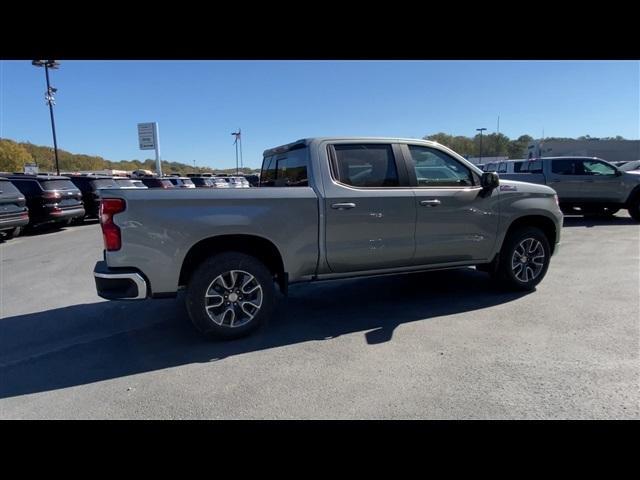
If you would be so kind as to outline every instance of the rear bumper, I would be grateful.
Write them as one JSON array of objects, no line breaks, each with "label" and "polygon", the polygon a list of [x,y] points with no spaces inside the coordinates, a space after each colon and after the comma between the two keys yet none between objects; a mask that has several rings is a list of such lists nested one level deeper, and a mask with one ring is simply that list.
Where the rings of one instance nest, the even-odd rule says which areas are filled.
[{"label": "rear bumper", "polygon": [[149,294],[149,288],[146,280],[140,272],[134,269],[109,269],[105,261],[98,261],[94,268],[94,278],[96,286],[97,294],[102,298],[110,300],[139,300],[147,298]]},{"label": "rear bumper", "polygon": [[27,215],[19,214],[18,215],[12,214],[13,215],[0,216],[0,231],[9,230],[18,227],[26,226],[29,222],[29,217],[27,213]]},{"label": "rear bumper", "polygon": [[76,208],[63,209],[55,210],[50,210],[48,213],[49,219],[50,221],[67,220],[72,218],[81,217],[85,217],[85,210],[83,206]]}]

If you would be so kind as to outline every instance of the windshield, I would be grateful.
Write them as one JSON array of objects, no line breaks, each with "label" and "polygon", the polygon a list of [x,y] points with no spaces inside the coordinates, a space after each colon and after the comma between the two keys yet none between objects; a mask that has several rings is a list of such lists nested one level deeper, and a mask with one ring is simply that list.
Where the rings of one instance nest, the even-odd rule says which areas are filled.
[{"label": "windshield", "polygon": [[95,180],[92,182],[95,188],[97,189],[114,188],[118,188],[118,186],[116,182],[112,179],[98,179],[100,180]]},{"label": "windshield", "polygon": [[133,187],[142,188],[145,186],[144,185],[141,181],[137,180],[125,179],[115,179],[116,184],[121,187]]},{"label": "windshield", "polygon": [[46,180],[41,182],[43,190],[75,190],[78,188],[69,180]]},{"label": "windshield", "polygon": [[10,181],[3,180],[1,181],[0,182],[0,194],[14,194],[21,195],[20,192]]},{"label": "windshield", "polygon": [[618,168],[621,170],[624,171],[630,171],[640,169],[640,160],[635,160],[637,161],[632,161],[625,164]]}]

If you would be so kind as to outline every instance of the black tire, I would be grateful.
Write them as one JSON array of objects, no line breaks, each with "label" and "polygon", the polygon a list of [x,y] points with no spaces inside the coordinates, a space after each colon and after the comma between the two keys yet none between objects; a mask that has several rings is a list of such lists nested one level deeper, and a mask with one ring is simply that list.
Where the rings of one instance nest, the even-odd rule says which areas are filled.
[{"label": "black tire", "polygon": [[[522,227],[510,233],[503,243],[494,277],[499,281],[501,285],[510,290],[529,291],[533,290],[545,276],[549,266],[551,253],[549,243],[546,237],[542,231],[535,227]],[[532,244],[539,242],[544,253],[541,267],[538,271],[538,265],[529,262],[532,260],[539,257],[531,255],[525,255],[525,262],[521,268],[528,271],[521,273],[523,271],[515,272],[513,265],[517,258],[516,249],[520,248],[521,243],[529,239],[533,239]],[[530,276],[529,271],[533,272],[535,267],[536,275],[526,282],[515,274],[520,273],[520,276]],[[527,269],[531,264],[531,268]]]},{"label": "black tire", "polygon": [[19,236],[22,232],[23,231],[23,227],[16,227],[12,229],[4,232],[5,234],[5,238],[8,239],[14,238]]},{"label": "black tire", "polygon": [[629,214],[635,221],[640,222],[640,194],[637,194],[629,203],[628,208],[628,212]]},{"label": "black tire", "polygon": [[[237,252],[227,252],[210,257],[195,270],[188,283],[186,297],[186,305],[189,316],[196,329],[209,338],[232,339],[246,336],[268,321],[271,316],[275,302],[275,289],[273,275],[264,264],[252,256]],[[233,285],[232,291],[239,285],[232,284],[233,280],[229,273],[233,271],[245,272],[235,274],[236,284],[244,283],[251,275],[257,283],[248,282],[248,289],[258,284],[260,288],[260,307],[256,311],[248,301],[242,302],[243,297],[228,297],[230,291],[222,287],[219,277],[224,276],[223,280]],[[221,316],[221,324],[216,323],[212,317],[217,315],[220,310],[224,311]],[[243,284],[236,290],[248,297],[250,292],[242,293]],[[231,322],[242,321],[246,322],[236,326],[231,326]],[[215,305],[219,296],[223,303],[219,306]],[[206,308],[208,301],[210,305],[211,317]],[[204,297],[208,293],[214,295],[208,299]],[[227,315],[229,309],[234,311]],[[255,315],[248,320],[251,313]],[[258,301],[253,297],[251,301]]]},{"label": "black tire", "polygon": [[615,215],[619,210],[619,208],[599,207],[592,207],[588,209],[585,209],[584,214],[585,217],[611,217]]}]

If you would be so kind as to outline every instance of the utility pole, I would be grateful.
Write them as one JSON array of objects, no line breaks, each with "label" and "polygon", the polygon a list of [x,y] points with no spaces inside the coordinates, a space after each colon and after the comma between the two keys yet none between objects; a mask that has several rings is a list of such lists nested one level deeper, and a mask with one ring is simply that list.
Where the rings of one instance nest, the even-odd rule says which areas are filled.
[{"label": "utility pole", "polygon": [[54,147],[54,155],[57,175],[60,175],[58,156],[57,140],[56,136],[53,106],[55,104],[55,100],[54,96],[57,91],[58,90],[50,85],[49,68],[57,70],[60,64],[54,60],[33,60],[31,65],[38,67],[44,67],[45,71],[47,90],[45,93],[45,100],[49,107],[52,128]]}]

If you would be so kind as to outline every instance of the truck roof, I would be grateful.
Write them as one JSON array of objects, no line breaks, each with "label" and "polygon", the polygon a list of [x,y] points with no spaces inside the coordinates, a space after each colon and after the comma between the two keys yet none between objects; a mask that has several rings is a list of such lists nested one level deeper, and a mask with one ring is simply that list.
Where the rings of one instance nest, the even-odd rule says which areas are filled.
[{"label": "truck roof", "polygon": [[422,143],[426,145],[441,145],[437,142],[415,138],[387,137],[348,136],[336,136],[334,137],[313,137],[305,138],[283,145],[265,150],[262,155],[264,156],[281,153],[311,145],[313,143],[318,143],[324,141],[350,141],[359,142],[374,141],[379,142],[383,141],[390,142],[403,142]]}]

